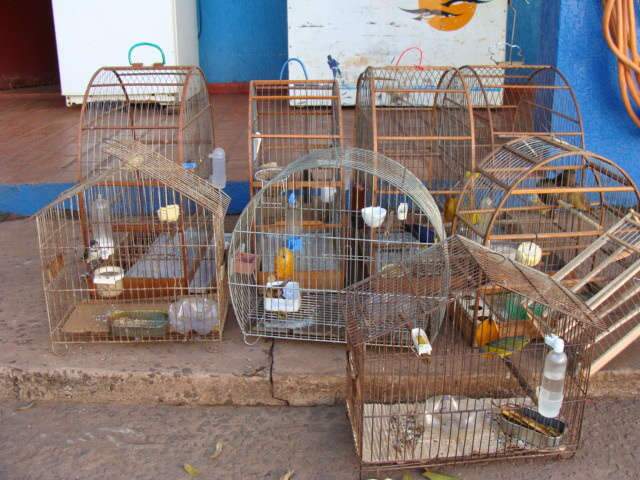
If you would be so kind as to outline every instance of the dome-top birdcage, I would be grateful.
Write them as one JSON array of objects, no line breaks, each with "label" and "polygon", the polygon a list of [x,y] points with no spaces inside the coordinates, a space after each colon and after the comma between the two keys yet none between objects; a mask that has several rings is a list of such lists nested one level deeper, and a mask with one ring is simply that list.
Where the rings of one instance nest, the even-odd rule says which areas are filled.
[{"label": "dome-top birdcage", "polygon": [[553,66],[541,65],[506,64],[465,66],[460,69],[460,74],[469,85],[470,90],[475,91],[481,88],[483,95],[472,95],[475,119],[491,125],[491,145],[498,146],[518,137],[527,136],[547,136],[564,141],[577,147],[584,148],[584,133],[581,114],[574,91],[563,74]]},{"label": "dome-top birdcage", "polygon": [[[479,109],[488,104],[480,81],[465,77],[456,68],[431,66],[394,66],[390,67],[369,67],[359,76],[356,104],[356,145],[383,154],[405,166],[423,182],[440,205],[444,205],[445,198],[459,191],[467,171],[474,171],[478,151],[477,144],[489,149],[491,140],[488,114],[474,116],[473,106],[477,104]],[[473,72],[466,77],[474,77]]]},{"label": "dome-top birdcage", "polygon": [[[428,190],[408,169],[382,155],[359,149],[327,149],[313,152],[290,164],[257,193],[241,215],[234,230],[229,251],[229,283],[236,317],[245,335],[249,335],[345,342],[342,302],[343,289],[366,278],[373,273],[390,269],[409,255],[413,255],[435,242],[442,241],[445,236],[439,211]],[[390,293],[411,295],[410,291],[393,290],[390,283]]]},{"label": "dome-top birdcage", "polygon": [[110,139],[139,141],[165,157],[196,172],[201,178],[208,178],[211,172],[209,156],[214,148],[213,116],[205,79],[201,70],[194,66],[137,65],[117,67],[103,67],[95,72],[86,89],[81,112],[78,151],[80,179],[87,178],[111,167],[106,161],[102,147],[103,143]]},{"label": "dome-top birdcage", "polygon": [[468,179],[460,196],[453,231],[550,273],[557,271],[624,215],[629,208],[637,208],[640,195],[633,180],[623,169],[610,160],[549,137],[524,137],[510,141],[486,157],[480,164],[476,172]]},{"label": "dome-top birdcage", "polygon": [[228,306],[223,225],[230,198],[220,190],[140,142],[111,140],[102,145],[104,158],[108,158],[112,167],[79,183],[59,196],[36,215],[45,297],[48,312],[51,344],[87,342],[147,342],[221,339]]}]

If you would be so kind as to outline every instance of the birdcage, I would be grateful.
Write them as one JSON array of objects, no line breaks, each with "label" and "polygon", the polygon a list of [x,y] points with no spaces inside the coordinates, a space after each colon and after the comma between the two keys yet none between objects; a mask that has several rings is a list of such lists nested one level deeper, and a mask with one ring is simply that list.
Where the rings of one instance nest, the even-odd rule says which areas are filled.
[{"label": "birdcage", "polygon": [[[423,184],[403,166],[379,154],[359,149],[328,149],[315,151],[290,164],[260,190],[241,214],[233,233],[228,255],[229,281],[231,296],[236,317],[245,335],[341,342],[345,342],[345,327],[342,304],[343,289],[376,272],[392,270],[403,258],[425,249],[428,245],[444,239],[443,225],[436,204]],[[390,293],[412,295],[412,285],[391,288]]]},{"label": "birdcage", "polygon": [[314,150],[342,146],[343,139],[342,118],[339,87],[335,80],[255,80],[250,83],[248,140],[250,183],[252,195],[286,166],[303,155]]},{"label": "birdcage", "polygon": [[490,124],[492,129],[491,141],[494,146],[499,146],[521,136],[547,136],[564,141],[577,147],[584,148],[584,134],[580,110],[573,90],[564,75],[553,66],[545,65],[540,66],[507,63],[503,64],[467,66],[460,68],[460,74],[470,85],[470,89],[482,88],[483,95],[473,95],[474,116],[484,124]]},{"label": "birdcage", "polygon": [[625,214],[629,208],[637,208],[640,197],[633,181],[623,169],[610,160],[548,137],[524,137],[506,143],[484,159],[473,176],[467,180],[459,201],[453,231],[500,251],[549,273],[559,270]]},{"label": "birdcage", "polygon": [[140,142],[129,140],[121,142],[112,140],[103,144],[103,156],[112,167],[66,191],[36,215],[46,304],[49,318],[52,345],[85,342],[140,342],[202,340],[220,340],[228,308],[228,292],[224,251],[223,220],[230,200],[222,191]]},{"label": "birdcage", "polygon": [[640,336],[640,216],[633,210],[615,224],[562,269],[554,275],[554,279],[562,282],[572,291],[584,299],[586,304],[606,326],[606,330],[599,333],[590,349],[593,350],[591,370],[592,375],[601,369]]},{"label": "birdcage", "polygon": [[[448,197],[459,192],[466,173],[475,170],[477,150],[476,144],[490,149],[491,139],[490,115],[477,115],[474,121],[473,105],[477,103],[479,110],[489,103],[480,81],[470,82],[456,68],[424,66],[393,66],[379,68],[369,67],[360,75],[357,87],[355,140],[356,146],[381,153],[402,164],[423,181],[438,203],[442,207]],[[475,85],[471,91],[467,85]],[[472,71],[467,77],[473,77]]]},{"label": "birdcage", "polygon": [[202,178],[208,178],[211,173],[211,162],[208,158],[214,147],[213,113],[204,76],[201,70],[194,66],[134,65],[121,67],[103,67],[95,72],[86,89],[81,113],[78,146],[78,152],[81,180],[111,168],[102,146],[109,139],[139,141],[165,157],[192,170]]},{"label": "birdcage", "polygon": [[[587,347],[602,326],[581,300],[549,276],[460,236],[454,236],[401,265],[396,274],[410,281],[418,270],[437,279],[436,269],[448,263],[450,287],[447,298],[441,296],[438,280],[426,283],[421,293],[428,294],[432,284],[431,303],[413,298],[425,308],[421,314],[432,317],[439,331],[423,336],[400,334],[399,328],[416,329],[400,312],[407,306],[394,302],[385,328],[373,320],[366,297],[383,300],[375,285],[381,278],[381,272],[346,293],[345,312],[348,327],[346,403],[362,475],[383,477],[386,470],[532,456],[571,455],[578,448],[589,378],[589,353]],[[549,418],[542,416],[540,409],[550,416],[545,390],[539,389],[547,351],[542,335],[551,342],[555,334],[564,340],[568,366],[563,384],[562,406],[559,414]],[[471,346],[460,326],[467,321],[471,306],[477,307],[479,300],[483,302],[484,327],[479,346]],[[511,331],[508,337],[500,336],[502,329],[517,310],[524,315],[539,334],[535,336],[525,329]],[[439,320],[444,307],[448,312],[441,324]],[[410,339],[403,349],[398,346],[403,339]],[[472,310],[478,320],[478,310]]]}]

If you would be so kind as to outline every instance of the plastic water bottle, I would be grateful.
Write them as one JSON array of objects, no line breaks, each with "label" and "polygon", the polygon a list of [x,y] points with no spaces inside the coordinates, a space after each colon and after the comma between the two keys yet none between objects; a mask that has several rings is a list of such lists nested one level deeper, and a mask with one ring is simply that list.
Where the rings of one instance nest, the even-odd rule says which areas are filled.
[{"label": "plastic water bottle", "polygon": [[556,335],[547,335],[544,342],[553,349],[547,354],[544,365],[542,383],[539,390],[538,399],[538,410],[541,415],[548,418],[554,418],[559,415],[563,400],[563,393],[565,377],[568,359],[564,349],[564,341]]},{"label": "plastic water bottle", "polygon": [[210,177],[210,183],[215,186],[221,189],[226,186],[226,158],[224,149],[217,147],[209,156],[212,162],[212,173]]},{"label": "plastic water bottle", "polygon": [[111,211],[109,201],[99,194],[93,202],[90,209],[90,216],[92,224],[94,240],[98,243],[100,257],[104,260],[108,259],[114,252],[114,244],[111,216]]},{"label": "plastic water bottle", "polygon": [[301,235],[303,231],[301,218],[302,212],[298,207],[299,205],[294,191],[289,196],[287,201],[288,205],[285,224],[288,235],[286,242],[286,247],[293,252],[299,252],[302,248],[302,239]]}]

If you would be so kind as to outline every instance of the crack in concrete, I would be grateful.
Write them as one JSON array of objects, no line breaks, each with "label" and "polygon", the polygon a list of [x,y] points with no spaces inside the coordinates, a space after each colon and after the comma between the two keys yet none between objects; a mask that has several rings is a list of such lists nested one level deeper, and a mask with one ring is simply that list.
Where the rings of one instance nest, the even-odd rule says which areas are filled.
[{"label": "crack in concrete", "polygon": [[283,403],[286,407],[290,405],[288,400],[280,398],[275,395],[275,385],[273,376],[275,356],[274,355],[275,343],[275,339],[271,339],[271,345],[269,349],[270,364],[269,375],[270,389],[272,398]]}]

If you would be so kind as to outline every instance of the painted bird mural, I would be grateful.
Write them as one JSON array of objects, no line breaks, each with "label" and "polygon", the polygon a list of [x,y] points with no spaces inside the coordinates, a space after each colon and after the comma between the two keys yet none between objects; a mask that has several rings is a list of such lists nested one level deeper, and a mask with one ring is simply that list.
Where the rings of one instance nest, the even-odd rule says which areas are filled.
[{"label": "painted bird mural", "polygon": [[414,16],[415,21],[423,21],[433,28],[443,31],[452,31],[457,30],[465,26],[473,17],[476,11],[477,6],[491,2],[493,0],[418,0],[418,8],[414,9],[400,8],[405,12]]},{"label": "painted bird mural", "polygon": [[422,8],[420,9],[407,9],[401,8],[401,10],[411,14],[418,15],[413,19],[419,21],[429,19],[432,17],[443,17],[445,18],[450,17],[454,17],[460,15],[454,13],[443,10]]}]

